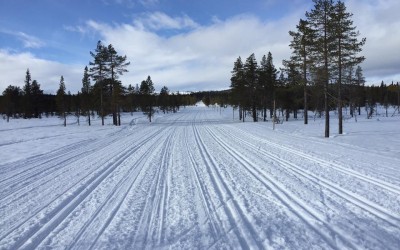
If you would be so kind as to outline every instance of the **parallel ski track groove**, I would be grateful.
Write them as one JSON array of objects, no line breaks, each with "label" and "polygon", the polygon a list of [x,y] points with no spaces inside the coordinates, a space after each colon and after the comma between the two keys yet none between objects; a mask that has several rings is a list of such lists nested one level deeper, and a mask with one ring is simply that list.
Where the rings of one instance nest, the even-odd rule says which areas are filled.
[{"label": "parallel ski track groove", "polygon": [[[63,147],[62,150],[57,150],[56,153],[50,153],[43,157],[34,158],[30,161],[23,164],[18,164],[23,166],[28,165],[34,165],[5,179],[0,182],[5,182],[0,185],[0,190],[9,190],[0,194],[0,201],[1,201],[12,195],[14,200],[15,199],[24,194],[23,190],[29,190],[26,192],[30,192],[30,187],[41,186],[47,182],[52,180],[58,176],[60,176],[65,172],[64,168],[69,165],[77,161],[81,160],[81,156],[93,153],[97,151],[99,147],[101,147],[104,142],[103,138],[102,140],[93,140],[85,141],[85,143],[74,144],[71,146]],[[111,144],[120,139],[118,137],[106,143]],[[47,177],[49,178],[47,181],[42,179]],[[21,195],[17,193],[21,190]],[[69,152],[69,154],[65,154],[65,152]],[[62,171],[56,175],[58,171]]]},{"label": "parallel ski track groove", "polygon": [[[369,168],[367,171],[393,180],[399,183],[400,183],[400,179],[393,179],[393,175],[387,174],[388,171],[384,172]],[[369,156],[371,154],[378,156],[377,157],[393,160],[393,157],[376,153],[372,151],[368,151]],[[304,138],[303,137],[293,134],[288,135],[288,134],[281,133],[280,136],[283,136],[287,138],[287,140],[292,140],[294,136],[295,137],[300,139]],[[357,151],[361,153],[359,154],[365,153],[366,148],[362,148],[354,145],[351,145],[352,149]],[[400,173],[400,169],[399,168],[388,166],[390,167],[385,167],[385,170],[390,170],[390,172],[399,173]],[[313,143],[315,143],[319,144],[325,148],[328,144],[327,143],[319,140],[313,140]],[[336,145],[339,145],[345,149],[351,146],[345,143],[335,142]],[[260,140],[264,142],[269,142],[268,139],[262,138],[257,138],[253,135],[251,134],[247,134],[251,137],[256,138],[256,140]],[[234,129],[238,131],[240,131],[240,133],[246,133],[246,131],[241,128],[230,127],[230,129]],[[363,176],[367,176],[367,175],[357,172],[359,171],[353,170]],[[328,165],[332,163],[322,159],[320,160],[328,162]],[[338,166],[340,164],[334,163]],[[262,128],[265,129],[264,125]]]},{"label": "parallel ski track groove", "polygon": [[[237,211],[238,215],[247,228],[244,230],[241,228],[238,222],[235,218],[232,210],[229,206],[229,203],[223,206],[224,209],[230,221],[238,230],[233,230],[238,238],[240,243],[241,247],[246,249],[256,246],[261,249],[263,248],[262,244],[254,238],[258,234],[254,228],[247,218],[241,207],[238,205],[234,195],[232,193],[227,184],[223,179],[217,168],[217,164],[215,162],[213,158],[208,151],[202,139],[198,130],[197,126],[193,126],[196,141],[205,164],[209,171],[210,176],[221,201],[223,201],[223,193],[222,189],[226,190],[226,194],[230,197],[232,202],[233,208]],[[255,244],[250,244],[249,241],[253,242]]]},{"label": "parallel ski track groove", "polygon": [[[140,216],[138,228],[137,232],[145,232],[144,235],[137,233],[134,237],[132,242],[132,246],[139,246],[138,241],[141,241],[142,245],[140,246],[147,246],[147,241],[151,234],[153,229],[150,225],[153,223],[157,223],[157,218],[153,218],[159,215],[160,203],[161,202],[161,206],[165,205],[165,202],[160,201],[167,198],[163,197],[168,190],[161,191],[162,194],[154,197],[150,203],[148,196],[146,200]],[[153,189],[155,193],[151,195],[154,196],[159,193],[159,188],[161,181],[161,172],[165,171],[164,166],[155,166],[160,168],[158,169],[156,181],[154,179],[148,192],[152,192]],[[162,161],[165,162],[166,160],[168,147],[171,143],[173,133],[171,133],[164,142],[164,146],[162,150]],[[169,128],[173,128],[175,132],[175,128],[173,126],[181,117],[186,116],[183,114],[167,125],[169,126],[163,126],[164,131]],[[162,240],[162,234],[159,234],[159,228],[162,227],[164,222],[162,221],[156,231],[156,237],[158,237],[159,244]],[[165,208],[163,207],[161,213],[162,220],[164,219]],[[153,212],[151,213],[148,212],[149,208]],[[155,167],[154,165],[149,167]]]},{"label": "parallel ski track groove", "polygon": [[[273,193],[276,198],[289,208],[289,211],[308,225],[313,231],[319,235],[333,248],[337,248],[336,240],[331,238],[329,235],[322,231],[315,225],[310,221],[314,220],[318,221],[324,225],[328,229],[329,233],[334,233],[333,235],[337,236],[344,242],[353,249],[357,249],[347,238],[347,237],[330,226],[328,222],[323,218],[324,216],[320,214],[303,202],[296,198],[286,190],[281,187],[277,183],[277,182],[260,170],[252,163],[241,155],[238,151],[221,140],[215,133],[208,129],[208,131],[219,144],[239,163],[255,178],[259,181]],[[303,211],[308,214],[307,219],[298,211]]]},{"label": "parallel ski track groove", "polygon": [[[12,182],[8,183],[4,184],[5,187],[8,184],[8,191],[1,193],[0,200],[0,204],[4,200],[13,195],[13,199],[17,199],[24,194],[23,190],[28,190],[29,193],[31,186],[35,187],[36,186],[43,185],[48,182],[59,176],[63,175],[66,170],[64,168],[70,164],[74,162],[79,161],[81,156],[95,151],[98,148],[87,151],[79,152],[75,155],[71,156],[69,155],[65,157],[61,155],[57,157],[58,162],[52,162],[54,158],[48,161],[44,162],[44,164],[38,164],[39,168],[35,169],[31,172],[27,171],[26,173],[20,175],[16,178],[12,179]],[[51,167],[46,164],[51,162]],[[47,181],[42,179],[49,177]],[[60,172],[56,174],[59,170]]]},{"label": "parallel ski track groove", "polygon": [[[8,163],[1,166],[1,170],[4,171],[9,168],[13,172],[18,172],[11,175],[6,172],[1,173],[5,175],[10,175],[0,180],[0,188],[11,185],[7,181],[14,178],[18,178],[22,174],[21,180],[22,179],[27,176],[27,177],[31,176],[30,171],[40,172],[40,170],[36,170],[37,167],[41,167],[45,164],[57,159],[65,156],[65,151],[72,151],[77,149],[83,143],[88,144],[93,140],[87,140],[82,142],[76,143],[63,147],[59,150],[43,155],[33,157],[26,160]],[[19,170],[18,165],[23,169]],[[24,166],[29,166],[28,168],[24,168]]]},{"label": "parallel ski track groove", "polygon": [[[122,180],[121,179],[118,183],[109,194],[103,204],[97,208],[95,212],[92,216],[90,220],[86,222],[75,237],[72,244],[66,248],[69,249],[73,249],[79,243],[80,239],[84,239],[87,238],[86,235],[96,230],[96,228],[91,228],[97,226],[92,223],[97,217],[98,219],[100,213],[109,210],[103,208],[107,207],[113,207],[111,214],[107,218],[101,227],[95,239],[91,244],[90,249],[94,248],[98,240],[103,233],[111,222],[117,213],[122,204],[136,182],[137,178],[144,169],[145,168],[136,169],[143,166],[141,164],[152,151],[147,151],[134,163],[132,163],[132,167]],[[114,198],[116,193],[117,194],[121,192],[124,194],[120,197],[116,198],[120,200],[115,201],[111,198]],[[151,148],[155,145],[159,143],[157,139],[152,145]],[[120,191],[125,188],[125,191]],[[125,185],[126,182],[129,185]],[[117,205],[113,204],[117,203]]]},{"label": "parallel ski track groove", "polygon": [[[46,219],[40,220],[41,224],[46,224],[50,223],[50,225],[45,227],[43,225],[36,231],[38,225],[35,226],[29,229],[23,240],[18,240],[13,246],[13,248],[21,248],[28,240],[36,235],[36,239],[40,242],[46,237],[48,233],[52,230],[75,208],[110,174],[132,153],[132,148],[123,150],[120,154],[119,160],[113,163],[106,165],[97,175],[93,176],[87,181],[88,185],[86,186],[82,185],[79,181],[73,186],[42,207],[36,211],[28,218],[16,225],[0,238],[0,241],[24,224],[36,216],[49,205],[76,186],[80,186],[72,193],[76,194],[71,198],[65,199],[59,204],[47,215]],[[147,136],[146,138],[137,144],[138,145],[135,150],[140,147],[149,140]],[[97,169],[86,175],[82,179],[94,173]],[[50,228],[51,230],[44,230],[43,228],[47,229]],[[158,133],[160,131],[156,131],[154,134]],[[35,245],[35,242],[31,243]]]},{"label": "parallel ski track groove", "polygon": [[256,150],[261,151],[265,155],[278,162],[291,170],[297,174],[300,175],[316,184],[318,186],[322,186],[333,193],[342,198],[357,206],[362,209],[385,221],[395,227],[397,227],[400,223],[400,218],[394,215],[389,211],[377,204],[372,202],[361,196],[357,194],[352,193],[324,178],[316,175],[308,170],[303,169],[292,163],[268,152],[262,148],[255,147],[254,145],[230,133],[230,136],[234,137],[238,140],[244,144]]},{"label": "parallel ski track groove", "polygon": [[[161,169],[158,171],[156,188],[155,192],[155,196],[153,200],[152,212],[151,213],[150,225],[155,224],[154,232],[150,226],[146,235],[147,237],[153,233],[157,242],[159,245],[163,243],[163,234],[162,230],[164,226],[165,222],[165,217],[166,209],[165,207],[167,203],[168,184],[167,180],[168,176],[168,169],[171,167],[169,163],[170,157],[169,150],[172,144],[172,139],[175,131],[175,127],[173,131],[167,138],[163,148],[162,153],[161,166],[157,166]],[[148,240],[146,237],[145,241],[147,244]]]},{"label": "parallel ski track groove", "polygon": [[378,179],[361,173],[352,169],[345,168],[336,163],[330,162],[322,159],[318,159],[298,150],[293,149],[289,147],[283,146],[273,142],[263,139],[254,137],[251,133],[247,136],[249,136],[253,138],[266,144],[274,147],[291,153],[303,158],[317,163],[323,166],[328,168],[332,168],[347,175],[349,175],[385,189],[396,194],[400,195],[400,187],[384,181]]},{"label": "parallel ski track groove", "polygon": [[[86,179],[86,178],[94,173],[99,169],[95,168],[91,171],[90,171],[82,177],[72,186],[66,191],[58,195],[41,207],[38,208],[31,213],[32,215],[28,218],[21,222],[16,221],[13,225],[18,224],[17,226],[11,226],[11,228],[16,228],[22,225],[26,222],[28,221],[41,211],[47,208],[45,207],[48,206],[61,197],[68,191],[72,189],[76,186],[82,181]],[[100,162],[105,159],[108,155],[104,155],[103,157],[96,159],[96,161]],[[34,188],[41,187],[47,182],[40,183],[42,182],[38,182],[38,185]],[[147,140],[143,140],[144,141],[138,143],[140,148],[142,142],[143,143]],[[118,139],[113,139],[112,142],[113,142],[121,138],[116,138]],[[1,242],[2,238],[0,235],[0,240]],[[53,179],[51,175],[50,177],[48,178]],[[75,158],[75,156],[71,157],[69,158]],[[120,155],[123,152],[119,152]],[[49,176],[44,176],[47,177]]]},{"label": "parallel ski track groove", "polygon": [[[195,181],[195,185],[196,185],[199,191],[199,195],[206,213],[207,219],[211,225],[212,235],[215,241],[214,244],[223,239],[226,239],[226,235],[223,233],[223,226],[221,221],[216,214],[216,207],[211,198],[210,194],[209,194],[205,185],[200,179],[201,179],[197,168],[198,164],[195,159],[192,153],[189,149],[190,148],[188,142],[187,138],[188,138],[187,130],[185,128],[185,135],[186,141],[185,139],[186,150],[188,154],[192,171],[193,171],[193,176]],[[192,126],[195,126],[193,121]]]}]

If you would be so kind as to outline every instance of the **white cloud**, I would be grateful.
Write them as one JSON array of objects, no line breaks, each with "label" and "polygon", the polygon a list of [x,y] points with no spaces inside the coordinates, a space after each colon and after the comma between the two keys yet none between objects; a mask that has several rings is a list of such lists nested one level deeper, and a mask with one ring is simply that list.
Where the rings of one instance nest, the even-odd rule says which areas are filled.
[{"label": "white cloud", "polygon": [[346,4],[348,11],[354,14],[353,18],[354,22],[361,34],[360,37],[368,38],[361,54],[365,56],[366,60],[362,65],[367,82],[371,84],[378,84],[383,80],[387,83],[394,81],[400,81],[400,53],[398,52],[400,47],[400,20],[398,17],[398,12],[400,9],[400,1],[396,0],[376,0],[372,1],[358,0],[348,0]]},{"label": "white cloud", "polygon": [[13,31],[5,30],[1,30],[0,32],[6,34],[13,36],[22,42],[24,47],[27,48],[40,48],[44,46],[45,44],[43,41],[36,37],[25,33],[20,31]]},{"label": "white cloud", "polygon": [[[150,75],[158,88],[164,85],[176,90],[227,89],[230,84],[230,72],[237,57],[241,55],[243,60],[254,52],[259,60],[265,54],[271,51],[274,57],[274,62],[278,67],[284,58],[288,57],[290,53],[288,46],[288,30],[295,26],[292,22],[287,19],[270,23],[265,23],[253,16],[247,15],[242,15],[227,20],[215,22],[209,26],[200,26],[193,28],[188,32],[166,37],[159,35],[151,29],[146,29],[136,23],[130,24],[112,25],[89,21],[88,26],[100,33],[105,43],[111,43],[122,54],[126,54],[131,62],[130,72],[121,78],[125,84],[133,84],[138,83]],[[298,16],[292,16],[288,18],[295,21]]]},{"label": "white cloud", "polygon": [[171,17],[161,12],[155,12],[153,13],[148,13],[142,14],[140,18],[136,18],[134,22],[135,26],[144,29],[154,30],[171,29],[175,29],[177,30],[189,28],[195,28],[199,26],[198,24],[186,15],[184,15],[181,17]]},{"label": "white cloud", "polygon": [[149,7],[154,6],[158,4],[159,4],[159,0],[138,0],[139,3],[145,7]]},{"label": "white cloud", "polygon": [[[259,61],[263,55],[271,51],[276,66],[280,67],[282,60],[289,58],[291,52],[289,46],[290,37],[288,31],[293,30],[308,9],[298,8],[295,13],[291,13],[279,20],[266,22],[252,15],[240,15],[224,20],[213,18],[214,22],[207,26],[198,25],[188,16],[172,17],[160,12],[150,13],[141,16],[135,21],[129,24],[110,24],[89,20],[82,27],[66,27],[67,30],[78,32],[84,35],[95,35],[106,44],[112,44],[121,55],[126,55],[131,63],[126,74],[121,77],[123,85],[138,84],[150,74],[158,91],[164,84],[172,90],[208,90],[229,88],[232,66],[237,57],[241,56],[243,61],[253,52]],[[400,58],[397,53],[400,42],[400,21],[395,14],[400,8],[400,1],[394,0],[367,1],[361,0],[347,0],[346,4],[350,12],[354,13],[354,22],[363,37],[367,37],[367,42],[361,54],[367,58],[363,65],[364,73],[369,83],[400,81]],[[85,57],[81,65],[66,65],[52,61],[38,59],[34,55],[26,53],[18,54],[0,50],[0,90],[11,84],[22,86],[26,69],[30,67],[33,79],[37,79],[44,89],[55,92],[58,86],[60,76],[64,75],[68,89],[74,94],[79,90],[84,66],[91,58]],[[162,35],[167,29],[174,29],[173,35]]]},{"label": "white cloud", "polygon": [[4,50],[0,50],[0,68],[2,72],[2,77],[0,80],[0,93],[9,85],[12,85],[22,87],[24,84],[26,70],[29,68],[32,78],[38,81],[45,93],[55,93],[58,88],[61,75],[64,75],[67,90],[71,90],[71,93],[76,93],[80,88],[84,65],[66,65],[56,62],[36,58],[32,53],[11,53]]}]

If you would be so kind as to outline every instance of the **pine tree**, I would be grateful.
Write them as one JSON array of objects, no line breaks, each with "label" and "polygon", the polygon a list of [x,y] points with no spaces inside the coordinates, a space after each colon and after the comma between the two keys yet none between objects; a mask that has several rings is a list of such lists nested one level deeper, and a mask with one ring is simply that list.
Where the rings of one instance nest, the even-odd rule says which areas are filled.
[{"label": "pine tree", "polygon": [[98,41],[97,46],[95,50],[95,52],[90,52],[91,57],[92,55],[93,61],[88,63],[91,66],[90,71],[90,77],[95,81],[98,86],[99,84],[100,94],[100,113],[102,121],[102,125],[104,126],[104,119],[105,115],[104,110],[103,96],[104,80],[108,78],[110,74],[110,70],[107,66],[108,58],[109,58],[108,53],[108,48],[103,45],[101,41]]},{"label": "pine tree", "polygon": [[169,89],[165,86],[161,89],[158,100],[159,99],[158,103],[161,111],[163,111],[164,114],[169,112],[170,101],[169,94]]},{"label": "pine tree", "polygon": [[32,116],[32,99],[31,94],[32,96],[31,81],[31,75],[29,69],[27,69],[25,79],[25,84],[23,87],[24,101],[24,118],[31,118]]},{"label": "pine tree", "polygon": [[87,116],[88,125],[91,126],[91,120],[90,115],[91,107],[92,99],[91,101],[92,88],[90,80],[90,76],[89,73],[88,68],[89,67],[85,66],[84,73],[82,80],[82,84],[81,93],[82,98],[81,104],[83,113]]},{"label": "pine tree", "polygon": [[329,91],[330,70],[332,63],[332,55],[331,51],[334,50],[335,42],[334,44],[333,23],[332,18],[334,11],[334,5],[332,0],[313,0],[314,4],[314,9],[306,13],[307,20],[315,36],[314,39],[311,50],[313,64],[318,76],[318,79],[323,87],[324,99],[325,123],[325,137],[329,137],[330,133],[329,120],[329,96],[328,89]]},{"label": "pine tree", "polygon": [[142,100],[141,101],[141,108],[143,113],[147,115],[150,122],[151,122],[151,119],[154,114],[154,110],[153,106],[154,104],[153,95],[155,90],[154,87],[153,83],[150,76],[148,76],[146,80],[142,81],[140,87],[140,92]]},{"label": "pine tree", "polygon": [[360,116],[361,114],[361,106],[365,105],[365,89],[364,91],[365,83],[365,79],[363,75],[363,71],[361,67],[362,66],[358,66],[355,73],[355,82],[357,90],[357,100],[358,112]]},{"label": "pine tree", "polygon": [[270,101],[270,117],[274,116],[273,115],[273,108],[275,100],[275,92],[277,81],[277,76],[278,72],[276,68],[273,63],[273,59],[272,54],[273,53],[269,52],[268,53],[266,64],[266,82],[265,91],[268,93]]},{"label": "pine tree", "polygon": [[43,107],[43,90],[40,89],[40,84],[35,80],[34,79],[31,85],[31,99],[33,115],[36,118],[41,118],[42,111]]},{"label": "pine tree", "polygon": [[244,71],[243,64],[241,58],[242,57],[238,57],[231,72],[232,74],[231,80],[232,102],[238,107],[239,113],[239,120],[243,120],[244,123],[244,114],[246,109],[245,105],[246,101],[245,90]]},{"label": "pine tree", "polygon": [[126,62],[127,58],[126,56],[119,56],[117,52],[111,44],[107,48],[107,52],[108,56],[107,65],[110,73],[112,85],[111,88],[112,102],[113,124],[116,125],[120,125],[120,122],[117,121],[117,116],[120,121],[120,114],[119,110],[120,100],[120,95],[116,93],[122,93],[121,85],[120,82],[116,81],[118,78],[118,76],[129,71],[125,68],[130,65],[130,62]]},{"label": "pine tree", "polygon": [[64,122],[64,128],[66,125],[66,89],[63,76],[61,76],[60,80],[59,89],[57,90],[56,99],[58,109],[59,113],[63,118]]},{"label": "pine tree", "polygon": [[258,71],[259,78],[258,79],[258,84],[260,88],[261,103],[263,114],[263,119],[265,122],[267,117],[268,99],[269,99],[268,92],[268,82],[267,84],[268,78],[267,74],[268,70],[268,67],[267,58],[264,54],[261,60],[260,65]]},{"label": "pine tree", "polygon": [[334,52],[333,56],[336,64],[338,75],[337,83],[338,95],[337,100],[338,102],[339,134],[343,134],[343,125],[342,102],[342,81],[344,69],[361,63],[366,58],[362,57],[356,57],[357,53],[361,52],[361,48],[365,43],[366,39],[364,38],[360,41],[358,41],[357,36],[359,36],[359,32],[355,31],[356,28],[353,24],[351,18],[354,14],[346,12],[346,8],[345,4],[341,0],[334,6],[334,10],[331,14],[331,19],[333,23],[332,28],[335,41]]},{"label": "pine tree", "polygon": [[245,63],[244,66],[244,73],[245,87],[247,90],[247,96],[249,105],[251,108],[251,110],[254,123],[258,120],[257,117],[258,95],[259,91],[258,78],[258,68],[256,59],[254,53],[247,58]]},{"label": "pine tree", "polygon": [[302,78],[300,83],[303,87],[304,95],[304,124],[308,124],[308,81],[307,76],[311,66],[311,53],[310,49],[314,38],[314,33],[309,24],[308,21],[300,19],[299,23],[296,27],[298,32],[290,31],[288,32],[292,38],[290,45],[291,50],[292,48],[292,55],[290,61],[283,62],[284,66],[285,64],[294,70],[295,69],[291,67],[295,67],[302,72]]},{"label": "pine tree", "polygon": [[1,105],[3,109],[2,111],[6,114],[7,118],[7,122],[9,122],[9,118],[12,117],[16,117],[16,114],[20,112],[20,107],[19,105],[21,97],[23,94],[22,90],[19,87],[10,85],[2,92],[3,97],[3,101],[2,105]]},{"label": "pine tree", "polygon": [[241,58],[242,57],[238,57],[234,64],[233,70],[231,71],[232,75],[231,80],[231,84],[232,100],[233,104],[237,106],[239,110],[239,120],[243,120],[244,123],[244,115],[246,108],[246,96],[245,94],[246,90],[244,76],[244,71],[243,64]]}]

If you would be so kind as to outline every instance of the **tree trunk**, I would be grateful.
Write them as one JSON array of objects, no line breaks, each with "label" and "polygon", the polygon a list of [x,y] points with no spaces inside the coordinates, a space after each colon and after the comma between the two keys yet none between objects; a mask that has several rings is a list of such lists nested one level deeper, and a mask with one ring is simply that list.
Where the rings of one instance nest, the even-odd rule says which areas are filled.
[{"label": "tree trunk", "polygon": [[252,110],[253,122],[257,122],[257,113],[256,106],[254,103],[252,106]]},{"label": "tree trunk", "polygon": [[307,91],[307,87],[305,84],[304,89],[304,124],[306,124],[307,126],[308,122],[308,104]]},{"label": "tree trunk", "polygon": [[102,83],[100,84],[101,92],[101,96],[100,100],[101,104],[101,112],[102,126],[104,126],[104,116],[103,101],[103,90]]}]

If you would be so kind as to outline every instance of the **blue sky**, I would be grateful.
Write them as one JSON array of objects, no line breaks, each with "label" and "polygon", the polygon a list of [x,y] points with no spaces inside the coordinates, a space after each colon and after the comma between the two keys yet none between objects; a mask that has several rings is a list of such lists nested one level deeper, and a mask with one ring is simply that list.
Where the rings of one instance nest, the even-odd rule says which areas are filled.
[{"label": "blue sky", "polygon": [[[288,30],[294,30],[300,18],[304,17],[304,13],[312,8],[311,0],[184,0],[0,0],[0,91],[10,84],[22,87],[27,67],[33,76],[47,93],[54,93],[58,87],[60,76],[64,76],[68,91],[75,93],[80,89],[83,69],[91,59],[89,52],[94,50],[98,40],[102,40],[106,45],[111,43],[121,55],[127,55],[131,62],[130,71],[120,78],[124,85],[138,84],[150,74],[158,90],[164,85],[173,90],[188,91],[222,89],[228,88],[230,83],[230,72],[234,62],[239,55],[244,59],[254,52],[259,61],[263,55],[271,51],[276,66],[280,67],[282,59],[290,57]],[[400,9],[400,0],[346,0],[346,6],[354,15],[355,24],[363,37],[367,37],[367,43],[362,54],[368,58],[363,65],[364,73],[369,83],[378,83],[382,80],[389,81],[400,81],[400,61],[398,52],[400,45],[400,23],[397,13]]]}]

